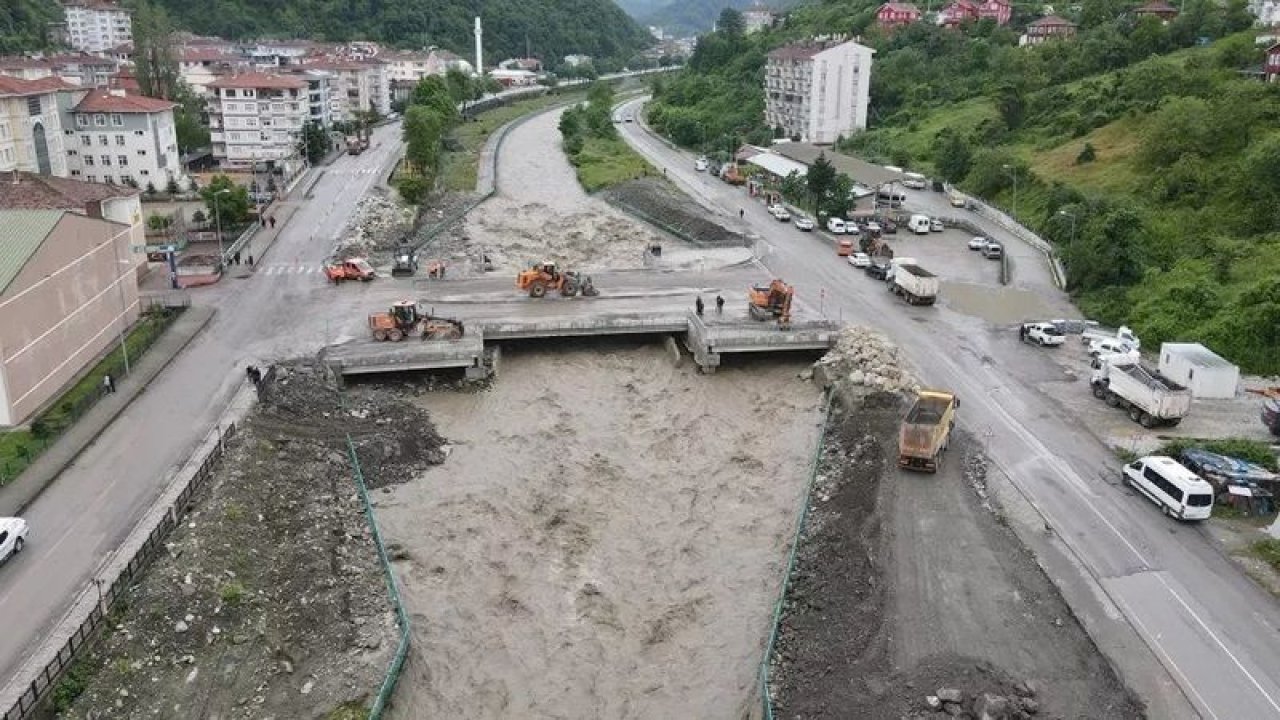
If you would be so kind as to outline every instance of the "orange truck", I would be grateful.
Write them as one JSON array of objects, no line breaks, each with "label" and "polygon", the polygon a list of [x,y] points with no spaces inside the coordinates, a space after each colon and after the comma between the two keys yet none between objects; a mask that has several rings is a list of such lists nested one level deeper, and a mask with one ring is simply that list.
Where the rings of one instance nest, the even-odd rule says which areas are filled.
[{"label": "orange truck", "polygon": [[955,412],[959,405],[959,400],[953,393],[937,390],[921,390],[900,427],[898,461],[900,467],[936,473],[955,425]]},{"label": "orange truck", "polygon": [[853,241],[846,239],[840,239],[837,244],[837,256],[844,257],[850,256],[853,252]]},{"label": "orange truck", "polygon": [[376,273],[370,264],[363,258],[349,258],[340,260],[336,259],[331,259],[324,264],[324,273],[327,279],[336,284],[349,280],[370,281],[376,277]]}]

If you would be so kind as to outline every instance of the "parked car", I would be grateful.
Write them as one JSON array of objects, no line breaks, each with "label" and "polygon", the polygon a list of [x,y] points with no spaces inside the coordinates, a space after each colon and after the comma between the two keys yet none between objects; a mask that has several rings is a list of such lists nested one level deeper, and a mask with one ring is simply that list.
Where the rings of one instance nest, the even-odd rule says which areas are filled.
[{"label": "parked car", "polygon": [[15,555],[23,549],[29,531],[29,527],[25,520],[15,517],[0,517],[0,562],[7,560],[10,556]]},{"label": "parked car", "polygon": [[976,250],[980,251],[984,249],[988,243],[988,239],[982,236],[974,236],[968,243],[968,248],[971,250]]},{"label": "parked car", "polygon": [[871,264],[870,258],[866,253],[860,252],[854,252],[848,256],[848,263],[852,266],[858,268],[868,268]]},{"label": "parked car", "polygon": [[952,207],[963,208],[967,206],[967,200],[961,195],[953,193],[949,197],[949,202]]},{"label": "parked car", "polygon": [[1002,257],[1003,251],[1002,245],[996,242],[991,242],[989,241],[981,251],[984,258],[998,260]]},{"label": "parked car", "polygon": [[930,230],[933,232],[943,232],[945,229],[945,227],[941,220],[936,218],[930,219]]},{"label": "parked car", "polygon": [[791,219],[791,215],[783,205],[773,205],[768,208],[769,213],[775,217],[779,222],[789,222]]},{"label": "parked car", "polygon": [[1044,346],[1061,346],[1065,341],[1065,335],[1053,324],[1049,322],[1036,322],[1032,323],[1024,323],[1020,328],[1020,338],[1025,342],[1029,342]]},{"label": "parked car", "polygon": [[908,189],[923,190],[928,187],[927,180],[922,174],[908,172],[904,174],[904,178],[901,184]]},{"label": "parked car", "polygon": [[850,199],[860,199],[875,194],[874,190],[864,185],[854,183],[850,192]]},{"label": "parked car", "polygon": [[879,222],[885,234],[896,234],[898,229],[897,223],[890,219],[886,218]]},{"label": "parked car", "polygon": [[704,157],[699,157],[695,162],[695,170],[699,172],[704,172],[708,170],[709,165],[708,160]]},{"label": "parked car", "polygon": [[926,215],[912,215],[908,223],[908,228],[916,234],[929,234],[931,225],[930,220]]},{"label": "parked car", "polygon": [[1095,357],[1117,354],[1126,355],[1138,356],[1138,350],[1128,343],[1122,340],[1105,338],[1097,340],[1091,342],[1088,347],[1088,356]]},{"label": "parked car", "polygon": [[794,220],[794,224],[797,229],[803,231],[812,231],[814,228],[814,222],[809,218],[802,216],[796,216]]},{"label": "parked car", "polygon": [[1159,505],[1164,514],[1184,520],[1202,520],[1210,517],[1213,503],[1213,487],[1171,458],[1163,456],[1148,456],[1125,465],[1122,472],[1122,481],[1126,484]]},{"label": "parked car", "polygon": [[878,234],[882,232],[882,226],[878,222],[872,221],[868,221],[864,226],[865,231],[873,235]]},{"label": "parked car", "polygon": [[886,280],[890,273],[891,267],[888,263],[881,261],[874,261],[864,268],[869,277],[879,280]]},{"label": "parked car", "polygon": [[833,217],[828,219],[826,227],[828,231],[834,234],[841,235],[846,234],[847,228],[845,221],[840,218]]}]

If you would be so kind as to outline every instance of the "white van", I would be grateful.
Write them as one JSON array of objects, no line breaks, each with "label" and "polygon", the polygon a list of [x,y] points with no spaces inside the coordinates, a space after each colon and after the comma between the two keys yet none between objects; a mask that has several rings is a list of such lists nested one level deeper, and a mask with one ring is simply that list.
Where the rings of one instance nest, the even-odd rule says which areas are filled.
[{"label": "white van", "polygon": [[902,185],[908,189],[923,190],[927,188],[927,180],[925,176],[921,174],[912,172],[908,172],[903,175]]},{"label": "white van", "polygon": [[846,234],[847,228],[843,219],[836,217],[830,217],[827,222],[827,230],[833,234]]},{"label": "white van", "polygon": [[1163,514],[1185,520],[1202,520],[1211,517],[1213,501],[1213,489],[1210,484],[1173,459],[1165,456],[1147,456],[1124,466],[1122,481],[1144,495],[1161,507]]},{"label": "white van", "polygon": [[907,224],[908,229],[917,234],[928,234],[931,230],[931,221],[929,216],[916,214],[911,216]]}]

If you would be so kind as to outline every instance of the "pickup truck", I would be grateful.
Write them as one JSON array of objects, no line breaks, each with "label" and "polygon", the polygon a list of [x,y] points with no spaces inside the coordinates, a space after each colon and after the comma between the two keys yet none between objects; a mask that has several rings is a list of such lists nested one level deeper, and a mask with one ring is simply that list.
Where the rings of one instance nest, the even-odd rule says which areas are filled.
[{"label": "pickup truck", "polygon": [[1126,355],[1105,355],[1094,359],[1092,366],[1094,370],[1091,379],[1091,386],[1094,396],[1105,401],[1108,405],[1125,409],[1132,420],[1147,428],[1152,428],[1159,425],[1176,426],[1189,412],[1192,398],[1191,391],[1144,367],[1136,359]]},{"label": "pickup truck", "polygon": [[917,393],[916,400],[901,424],[899,438],[898,465],[902,467],[936,473],[943,453],[949,444],[949,438],[955,423],[955,412],[959,405],[959,399],[949,392],[934,390],[922,390]]},{"label": "pickup truck", "polygon": [[918,265],[912,264],[899,264],[895,263],[892,277],[889,282],[889,290],[906,300],[911,305],[933,305],[936,301],[940,284],[937,276]]},{"label": "pickup truck", "polygon": [[1097,341],[1108,340],[1120,342],[1135,350],[1140,350],[1140,340],[1128,326],[1122,326],[1113,332],[1102,330],[1087,330],[1081,333],[1081,343],[1089,346]]},{"label": "pickup truck", "polygon": [[1065,335],[1051,322],[1035,322],[1033,323],[1024,323],[1020,329],[1020,337],[1022,341],[1033,343],[1042,346],[1059,346],[1065,342]]}]

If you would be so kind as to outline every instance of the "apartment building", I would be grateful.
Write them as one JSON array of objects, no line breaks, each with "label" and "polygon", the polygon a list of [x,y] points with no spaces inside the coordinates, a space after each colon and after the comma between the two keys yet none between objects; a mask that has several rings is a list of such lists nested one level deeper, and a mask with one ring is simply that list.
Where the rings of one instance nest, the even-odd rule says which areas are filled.
[{"label": "apartment building", "polygon": [[236,66],[244,64],[244,59],[230,49],[211,45],[182,46],[176,53],[180,75],[185,83],[200,95],[209,96],[209,85],[223,75],[231,72]]},{"label": "apartment building", "polygon": [[64,117],[64,125],[68,128],[67,163],[70,177],[80,180],[145,188],[150,185],[162,192],[172,179],[183,189],[190,183],[182,170],[177,144],[172,102],[135,95],[127,95],[118,90],[95,90],[84,94]]},{"label": "apartment building", "polygon": [[107,0],[69,0],[63,4],[67,39],[72,47],[78,50],[94,53],[104,52],[123,44],[132,42],[131,11]]},{"label": "apartment building", "polygon": [[224,167],[246,168],[265,161],[291,175],[300,162],[297,146],[299,136],[310,115],[307,79],[298,76],[250,72],[221,78],[208,85],[212,96],[208,107],[214,158]]},{"label": "apartment building", "polygon": [[81,53],[69,53],[40,57],[28,57],[20,56],[0,57],[0,74],[30,80],[48,77],[59,77],[68,83],[85,87],[96,87],[108,84],[110,77],[118,70],[118,63],[112,59]]},{"label": "apartment building", "polygon": [[391,112],[392,95],[387,63],[379,60],[341,60],[327,59],[309,62],[301,67],[307,70],[320,70],[331,74],[330,89],[331,117],[334,122],[349,122],[355,118],[357,112],[373,110],[385,116]]},{"label": "apartment building", "polygon": [[8,76],[0,76],[0,171],[24,171],[66,177],[68,172],[64,147],[64,131],[60,109],[60,94],[76,88],[57,77],[45,77],[33,80],[24,80]]},{"label": "apartment building", "polygon": [[327,71],[310,69],[295,73],[307,83],[308,122],[327,128],[332,125],[332,91],[333,75]]},{"label": "apartment building", "polygon": [[765,84],[766,105],[764,118],[771,127],[780,128],[785,136],[820,144],[828,144],[866,128],[873,50],[852,41],[825,40],[784,46],[769,53],[767,57]]}]

